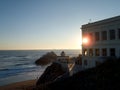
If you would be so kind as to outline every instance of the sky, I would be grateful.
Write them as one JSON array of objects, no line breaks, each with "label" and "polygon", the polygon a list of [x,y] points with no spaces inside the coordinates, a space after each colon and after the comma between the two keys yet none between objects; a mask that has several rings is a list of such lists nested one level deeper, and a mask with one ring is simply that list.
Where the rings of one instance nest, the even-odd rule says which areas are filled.
[{"label": "sky", "polygon": [[81,49],[81,25],[86,24],[90,22],[93,22],[108,18],[120,15],[120,0],[0,0],[0,50],[16,50],[43,49]]}]

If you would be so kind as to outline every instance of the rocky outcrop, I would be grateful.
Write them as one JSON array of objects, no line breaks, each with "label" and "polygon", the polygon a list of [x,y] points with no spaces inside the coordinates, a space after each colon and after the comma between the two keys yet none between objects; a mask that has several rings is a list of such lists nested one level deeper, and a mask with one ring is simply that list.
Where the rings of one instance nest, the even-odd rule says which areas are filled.
[{"label": "rocky outcrop", "polygon": [[42,75],[38,80],[36,84],[37,85],[43,84],[47,83],[52,82],[61,75],[63,75],[65,72],[62,68],[60,64],[56,63],[52,63],[54,64],[51,64],[51,66],[48,66]]},{"label": "rocky outcrop", "polygon": [[44,55],[37,60],[35,62],[36,65],[46,65],[54,61],[55,59],[56,61],[57,55],[53,52],[48,52],[48,53]]},{"label": "rocky outcrop", "polygon": [[36,89],[34,90],[70,90],[68,89],[73,90],[119,90],[120,88],[120,59],[117,60],[115,59],[111,60],[108,60],[102,64],[96,67],[97,68],[93,68],[83,71],[79,72],[71,77],[69,77],[63,80],[54,82],[52,83],[47,84],[41,87],[39,87]]}]

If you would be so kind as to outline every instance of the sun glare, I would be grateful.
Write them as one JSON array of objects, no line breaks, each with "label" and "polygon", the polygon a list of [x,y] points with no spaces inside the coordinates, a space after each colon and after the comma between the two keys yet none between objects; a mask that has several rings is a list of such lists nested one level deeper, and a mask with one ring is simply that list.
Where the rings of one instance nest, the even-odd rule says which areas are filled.
[{"label": "sun glare", "polygon": [[87,44],[89,40],[87,39],[89,38],[83,38],[83,43],[86,44]]}]

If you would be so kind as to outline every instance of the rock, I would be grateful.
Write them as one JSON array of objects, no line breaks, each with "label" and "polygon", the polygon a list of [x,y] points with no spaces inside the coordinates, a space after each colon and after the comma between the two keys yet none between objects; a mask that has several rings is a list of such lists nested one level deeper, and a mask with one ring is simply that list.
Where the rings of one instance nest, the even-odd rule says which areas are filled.
[{"label": "rock", "polygon": [[37,60],[35,62],[36,65],[46,65],[54,61],[55,59],[56,61],[57,55],[53,52],[48,52],[48,53],[44,55]]},{"label": "rock", "polygon": [[43,84],[54,81],[55,79],[61,75],[63,75],[65,72],[62,68],[60,64],[56,63],[54,63],[50,66],[48,66],[42,75],[38,80],[36,84],[37,85]]},{"label": "rock", "polygon": [[114,59],[112,60],[108,60],[103,63],[100,65],[94,68],[91,68],[84,71],[81,71],[72,76],[62,80],[53,82],[42,86],[43,87],[38,87],[34,89],[37,90],[119,90],[120,88],[120,59]]}]

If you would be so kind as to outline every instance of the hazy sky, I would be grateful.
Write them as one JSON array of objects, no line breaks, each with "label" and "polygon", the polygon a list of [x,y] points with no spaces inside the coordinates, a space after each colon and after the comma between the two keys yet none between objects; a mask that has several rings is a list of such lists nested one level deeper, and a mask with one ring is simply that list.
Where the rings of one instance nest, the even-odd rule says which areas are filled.
[{"label": "hazy sky", "polygon": [[0,0],[0,50],[13,49],[80,49],[81,43],[81,28],[80,30],[81,25],[88,23],[91,18],[91,22],[92,22],[107,18],[120,15],[120,0]]}]

